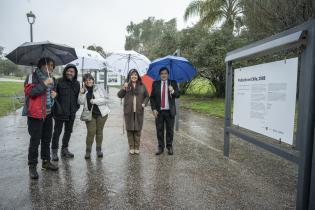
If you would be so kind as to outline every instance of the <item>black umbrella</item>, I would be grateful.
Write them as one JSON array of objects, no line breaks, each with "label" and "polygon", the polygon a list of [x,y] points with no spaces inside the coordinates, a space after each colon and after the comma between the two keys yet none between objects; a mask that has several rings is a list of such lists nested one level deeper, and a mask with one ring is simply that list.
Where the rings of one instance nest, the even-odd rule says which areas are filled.
[{"label": "black umbrella", "polygon": [[76,54],[75,49],[65,45],[57,44],[47,41],[43,42],[27,42],[23,44],[11,52],[6,57],[14,63],[19,65],[34,66],[38,63],[39,59],[45,57],[49,57],[55,61],[56,66],[66,64],[78,58]]}]

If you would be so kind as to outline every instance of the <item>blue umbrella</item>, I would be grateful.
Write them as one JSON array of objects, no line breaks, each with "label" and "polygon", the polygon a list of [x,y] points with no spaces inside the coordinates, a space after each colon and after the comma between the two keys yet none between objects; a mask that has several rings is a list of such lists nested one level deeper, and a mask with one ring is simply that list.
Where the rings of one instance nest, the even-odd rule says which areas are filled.
[{"label": "blue umbrella", "polygon": [[160,80],[159,71],[161,67],[166,67],[169,69],[170,73],[169,78],[178,82],[177,83],[190,81],[196,74],[197,72],[193,65],[185,58],[184,57],[174,56],[169,55],[155,60],[149,65],[149,68],[147,72],[148,75],[155,80]]}]

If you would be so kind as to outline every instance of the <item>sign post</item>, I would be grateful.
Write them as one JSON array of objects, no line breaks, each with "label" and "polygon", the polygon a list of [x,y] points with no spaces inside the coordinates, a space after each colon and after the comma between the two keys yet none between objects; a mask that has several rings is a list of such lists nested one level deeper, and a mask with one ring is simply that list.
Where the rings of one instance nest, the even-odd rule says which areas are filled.
[{"label": "sign post", "polygon": [[[230,145],[230,135],[232,134],[243,140],[247,141],[279,156],[295,163],[299,165],[297,190],[296,209],[306,209],[310,210],[315,209],[315,146],[314,142],[315,110],[315,44],[315,20],[311,20],[298,26],[265,39],[235,50],[228,53],[225,59],[226,65],[226,88],[225,111],[224,144],[224,156],[229,157]],[[298,87],[298,118],[296,140],[298,146],[296,151],[288,150],[262,140],[239,128],[239,126],[270,137],[278,140],[279,136],[283,136],[285,142],[292,143],[293,134],[292,129],[292,116],[296,101],[293,95],[296,94],[296,77],[297,59],[291,60],[294,63],[289,66],[293,73],[281,74],[283,78],[275,76],[283,70],[281,66],[274,69],[266,68],[260,68],[258,73],[267,73],[271,79],[266,87],[256,82],[257,86],[250,85],[247,76],[251,77],[256,72],[250,72],[254,69],[250,66],[245,73],[240,73],[240,69],[233,72],[232,67],[233,62],[239,60],[247,59],[254,56],[260,56],[266,54],[271,54],[281,50],[288,50],[298,48],[302,50],[301,54]],[[279,117],[285,125],[282,127],[275,124],[274,116],[268,116],[268,113],[274,113],[280,111],[276,115],[282,112],[279,107],[281,101],[289,106],[284,111],[288,116],[283,119]],[[232,107],[233,83],[233,75],[237,79],[234,83],[234,98],[235,102],[233,124],[231,119]],[[253,112],[253,116],[243,111],[239,99],[244,99],[247,103],[247,111]],[[272,102],[263,100],[266,94]],[[241,87],[240,84],[245,82],[250,86]],[[290,83],[289,81],[294,84],[283,85],[283,83]],[[271,65],[276,66],[276,62]],[[276,78],[276,82],[271,80]],[[268,88],[265,93],[264,88]],[[250,92],[254,90],[258,92]],[[249,98],[246,94],[250,94]],[[265,130],[261,129],[265,126]]]}]

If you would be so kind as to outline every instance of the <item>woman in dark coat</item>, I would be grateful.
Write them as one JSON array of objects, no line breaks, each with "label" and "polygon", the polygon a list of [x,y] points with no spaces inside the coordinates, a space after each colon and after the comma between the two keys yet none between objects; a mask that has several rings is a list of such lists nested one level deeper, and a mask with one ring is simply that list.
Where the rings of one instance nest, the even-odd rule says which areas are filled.
[{"label": "woman in dark coat", "polygon": [[124,117],[129,145],[129,149],[130,154],[139,154],[140,139],[144,116],[144,108],[147,104],[149,100],[149,95],[144,84],[142,82],[140,75],[136,69],[132,69],[129,73],[126,81],[121,89],[118,93],[118,97],[124,99]]}]

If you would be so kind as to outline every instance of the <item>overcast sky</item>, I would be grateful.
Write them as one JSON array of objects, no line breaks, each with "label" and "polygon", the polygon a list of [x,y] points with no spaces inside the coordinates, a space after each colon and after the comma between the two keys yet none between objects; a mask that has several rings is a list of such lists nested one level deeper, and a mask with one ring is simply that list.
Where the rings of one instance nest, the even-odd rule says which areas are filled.
[{"label": "overcast sky", "polygon": [[37,17],[33,29],[34,37],[34,41],[43,41],[47,40],[58,43],[66,44],[81,49],[83,45],[87,46],[93,44],[99,45],[103,47],[105,51],[123,50],[125,41],[126,31],[126,27],[131,21],[138,23],[150,16],[154,16],[158,19],[163,19],[168,20],[172,18],[177,18],[178,30],[192,25],[197,20],[192,20],[186,23],[184,22],[183,17],[185,9],[192,0],[0,0],[0,46],[5,47],[5,52],[9,52],[19,45],[30,40],[29,27],[25,14],[31,10]]}]

